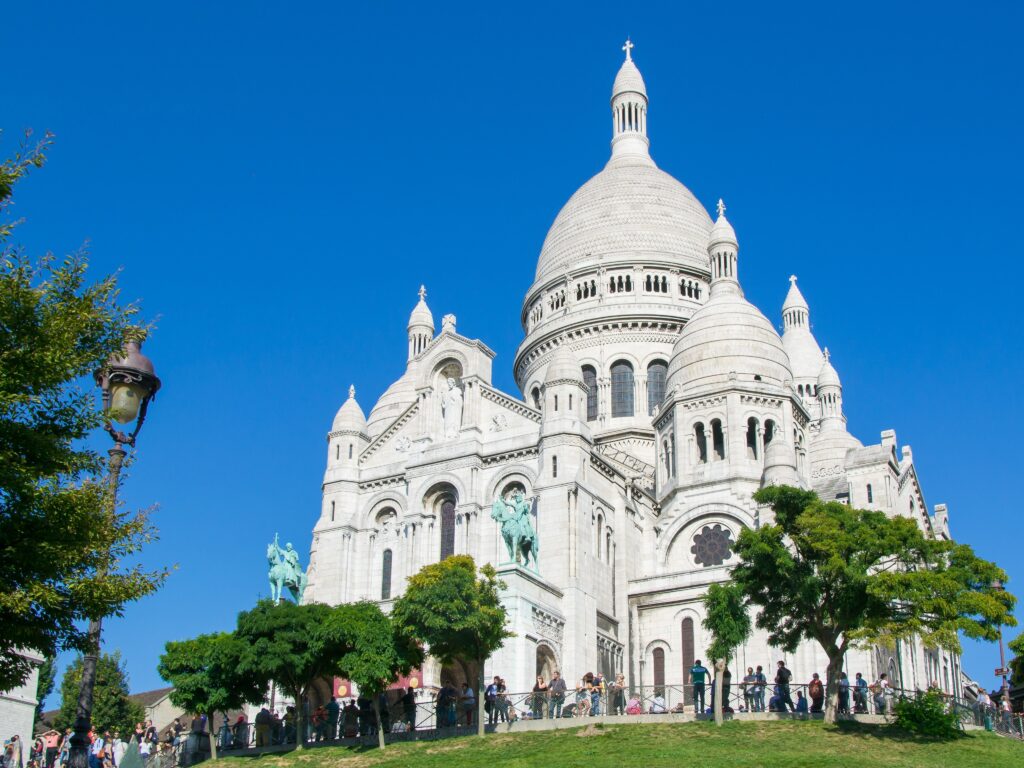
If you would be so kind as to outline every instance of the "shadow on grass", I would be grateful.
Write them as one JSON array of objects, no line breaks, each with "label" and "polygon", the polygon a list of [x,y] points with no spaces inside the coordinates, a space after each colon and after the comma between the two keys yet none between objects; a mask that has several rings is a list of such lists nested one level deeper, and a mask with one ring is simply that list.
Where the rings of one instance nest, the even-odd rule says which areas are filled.
[{"label": "shadow on grass", "polygon": [[924,736],[908,732],[892,724],[881,725],[861,723],[854,721],[842,720],[834,724],[834,730],[842,735],[863,740],[898,742],[923,745],[958,742],[966,739],[975,738],[970,734],[962,731],[950,738]]}]

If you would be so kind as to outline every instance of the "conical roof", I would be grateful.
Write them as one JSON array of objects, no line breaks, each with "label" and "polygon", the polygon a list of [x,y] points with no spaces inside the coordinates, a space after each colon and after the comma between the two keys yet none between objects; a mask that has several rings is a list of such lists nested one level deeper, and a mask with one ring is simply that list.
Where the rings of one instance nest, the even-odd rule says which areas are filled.
[{"label": "conical roof", "polygon": [[409,319],[408,328],[420,326],[428,326],[432,332],[435,328],[432,314],[428,306],[425,301],[426,291],[425,286],[421,286],[419,293],[419,300],[412,312]]},{"label": "conical roof", "polygon": [[582,382],[582,370],[575,355],[567,344],[562,344],[556,349],[548,366],[544,379],[545,383],[568,380]]},{"label": "conical roof", "polygon": [[355,398],[355,387],[350,385],[348,398],[336,414],[332,427],[332,431],[352,431],[363,433],[366,429],[366,418],[361,408]]},{"label": "conical roof", "polygon": [[621,94],[626,93],[637,93],[646,98],[647,94],[643,78],[639,70],[631,58],[627,58],[623,63],[614,81],[612,93],[612,99]]},{"label": "conical roof", "polygon": [[797,277],[793,274],[789,279],[791,284],[782,308],[783,312],[793,309],[801,309],[809,311],[809,306],[801,291],[797,285]]},{"label": "conical roof", "polygon": [[830,354],[826,346],[823,356],[821,368],[817,380],[817,386],[819,389],[823,387],[830,386],[841,387],[840,379],[837,372],[830,361]]}]

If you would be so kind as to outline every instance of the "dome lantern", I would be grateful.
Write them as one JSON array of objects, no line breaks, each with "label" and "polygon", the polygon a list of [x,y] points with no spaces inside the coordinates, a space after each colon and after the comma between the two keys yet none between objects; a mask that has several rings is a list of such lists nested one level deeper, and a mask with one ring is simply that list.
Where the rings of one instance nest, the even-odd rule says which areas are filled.
[{"label": "dome lantern", "polygon": [[628,38],[623,47],[626,57],[614,81],[611,102],[613,121],[612,159],[625,155],[648,157],[647,118],[648,99],[643,79],[631,56],[634,45]]},{"label": "dome lantern", "polygon": [[432,314],[425,301],[426,291],[425,285],[421,285],[419,292],[419,301],[411,313],[407,327],[409,343],[408,360],[411,360],[425,350],[433,338],[435,328]]},{"label": "dome lantern", "polygon": [[711,295],[725,293],[740,293],[738,277],[738,243],[734,229],[725,216],[726,207],[723,200],[719,199],[717,207],[718,216],[709,236],[708,250],[711,266]]}]

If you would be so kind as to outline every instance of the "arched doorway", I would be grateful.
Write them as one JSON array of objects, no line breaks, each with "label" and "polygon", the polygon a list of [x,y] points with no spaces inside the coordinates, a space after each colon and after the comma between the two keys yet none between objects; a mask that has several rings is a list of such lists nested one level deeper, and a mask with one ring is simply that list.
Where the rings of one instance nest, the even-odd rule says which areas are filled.
[{"label": "arched doorway", "polygon": [[555,655],[552,649],[548,646],[544,644],[538,644],[536,651],[536,669],[535,674],[543,677],[546,682],[551,680],[554,672],[558,669]]}]

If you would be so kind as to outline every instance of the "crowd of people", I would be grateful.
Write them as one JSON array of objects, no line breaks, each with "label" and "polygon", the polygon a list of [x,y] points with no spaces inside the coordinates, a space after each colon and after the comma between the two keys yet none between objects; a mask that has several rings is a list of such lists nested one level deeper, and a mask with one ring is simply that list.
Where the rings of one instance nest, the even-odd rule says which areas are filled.
[{"label": "crowd of people", "polygon": [[[169,733],[168,739],[162,743],[151,719],[136,724],[132,733],[123,739],[120,730],[90,731],[88,735],[88,758],[90,768],[115,768],[120,765],[131,743],[135,743],[145,765],[153,755],[172,748],[175,738],[173,732]],[[1,768],[66,768],[70,760],[72,729],[67,727],[63,734],[53,729],[48,730],[36,737],[32,744],[26,748],[19,737],[15,735],[4,744]]]}]

